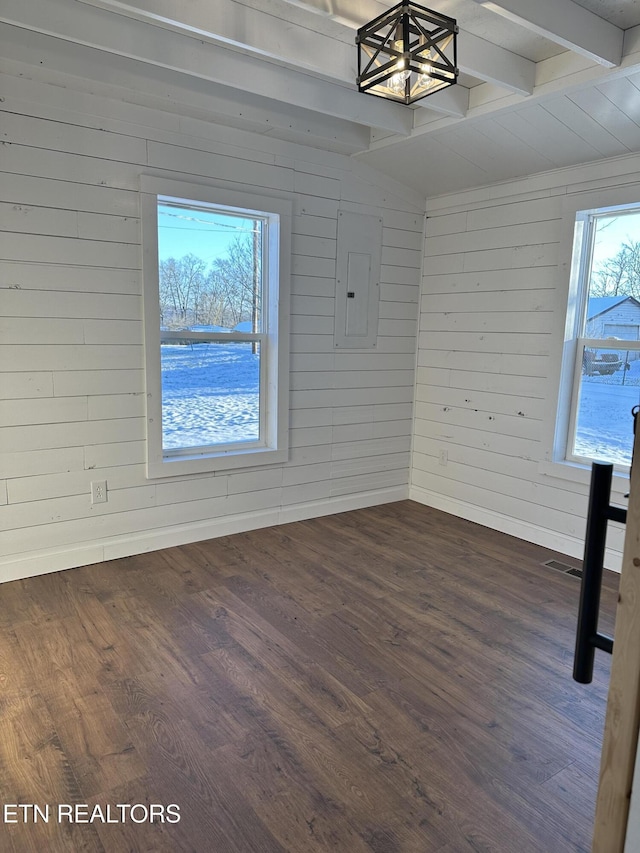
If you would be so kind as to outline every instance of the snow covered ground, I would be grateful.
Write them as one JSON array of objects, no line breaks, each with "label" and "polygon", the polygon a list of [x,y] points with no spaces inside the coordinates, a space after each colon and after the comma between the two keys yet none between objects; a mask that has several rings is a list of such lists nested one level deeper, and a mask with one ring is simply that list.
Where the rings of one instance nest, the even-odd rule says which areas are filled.
[{"label": "snow covered ground", "polygon": [[252,344],[243,342],[224,343],[195,343],[191,345],[161,345],[161,356],[163,399],[163,445],[165,449],[171,449],[259,439],[259,354],[252,354]]},{"label": "snow covered ground", "polygon": [[[255,440],[259,439],[259,356],[251,352],[251,343],[230,342],[226,343],[201,343],[190,345],[161,345],[163,396],[163,442],[166,449]],[[635,360],[625,374],[621,369],[610,375],[584,376],[578,414],[576,454],[584,457],[630,465],[633,437],[632,406],[640,404],[640,360]]]},{"label": "snow covered ground", "polygon": [[630,361],[630,368],[625,372],[621,369],[610,375],[583,376],[582,392],[578,410],[575,451],[577,455],[601,461],[607,461],[629,466],[633,443],[633,418],[631,414],[632,407],[640,404],[640,360]]}]

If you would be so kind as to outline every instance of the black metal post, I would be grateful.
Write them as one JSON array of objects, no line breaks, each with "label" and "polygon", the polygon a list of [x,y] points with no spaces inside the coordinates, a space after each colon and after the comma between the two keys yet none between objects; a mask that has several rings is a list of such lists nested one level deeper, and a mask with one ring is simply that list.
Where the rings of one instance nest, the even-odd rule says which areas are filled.
[{"label": "black metal post", "polygon": [[597,630],[606,536],[613,465],[608,463],[597,463],[593,463],[587,522],[583,568],[575,652],[573,676],[577,682],[587,684],[592,682],[594,659],[596,646],[603,649]]}]

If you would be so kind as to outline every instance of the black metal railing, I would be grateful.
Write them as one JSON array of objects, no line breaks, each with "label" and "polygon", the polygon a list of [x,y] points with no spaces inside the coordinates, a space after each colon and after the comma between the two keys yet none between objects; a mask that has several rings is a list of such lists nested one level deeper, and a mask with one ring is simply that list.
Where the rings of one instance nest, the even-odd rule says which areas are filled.
[{"label": "black metal railing", "polygon": [[609,520],[626,524],[627,516],[627,509],[610,505],[610,496],[613,468],[612,463],[596,463],[592,464],[592,471],[587,522],[578,621],[574,662],[573,677],[577,682],[587,684],[592,682],[595,650],[599,649],[611,654],[613,650],[613,639],[598,632],[598,622],[607,526]]}]

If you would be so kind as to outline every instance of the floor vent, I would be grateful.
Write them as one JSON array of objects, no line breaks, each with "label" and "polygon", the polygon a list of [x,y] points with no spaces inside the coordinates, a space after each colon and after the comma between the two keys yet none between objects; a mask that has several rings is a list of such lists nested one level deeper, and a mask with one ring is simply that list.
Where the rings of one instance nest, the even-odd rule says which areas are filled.
[{"label": "floor vent", "polygon": [[582,570],[561,562],[552,558],[551,560],[544,562],[542,565],[567,574],[577,577],[582,577]]}]

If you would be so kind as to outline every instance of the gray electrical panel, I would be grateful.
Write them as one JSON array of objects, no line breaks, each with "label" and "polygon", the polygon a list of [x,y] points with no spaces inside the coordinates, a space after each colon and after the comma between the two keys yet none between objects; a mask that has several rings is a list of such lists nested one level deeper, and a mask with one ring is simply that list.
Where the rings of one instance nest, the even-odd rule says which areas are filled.
[{"label": "gray electrical panel", "polygon": [[335,328],[334,339],[336,347],[369,349],[376,347],[378,331],[379,295],[382,236],[382,219],[376,216],[340,211],[338,215]]}]

